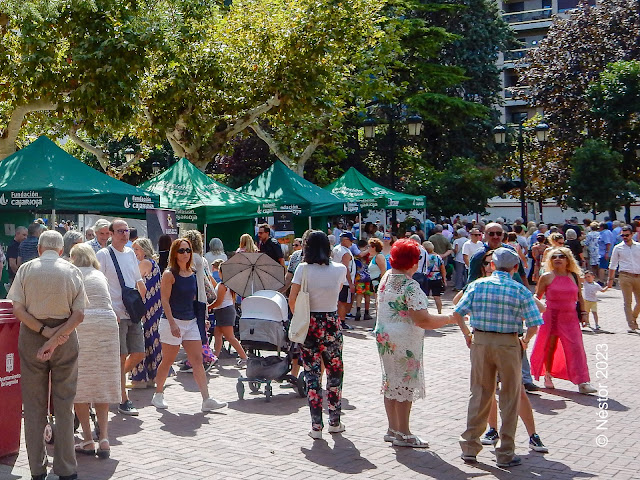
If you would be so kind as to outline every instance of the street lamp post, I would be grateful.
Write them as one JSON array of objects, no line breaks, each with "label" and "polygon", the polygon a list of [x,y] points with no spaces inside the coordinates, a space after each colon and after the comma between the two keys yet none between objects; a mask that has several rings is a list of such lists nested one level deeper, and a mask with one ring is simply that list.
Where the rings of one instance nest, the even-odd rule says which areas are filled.
[{"label": "street lamp post", "polygon": [[[520,185],[520,198],[521,216],[525,224],[528,222],[527,209],[525,195],[525,189],[526,185],[524,177],[524,134],[525,130],[524,123],[524,118],[518,123],[518,129],[517,144],[519,159]],[[538,141],[542,146],[547,140],[547,135],[550,127],[544,121],[535,126],[536,136]],[[498,125],[493,129],[495,144],[502,144],[506,143],[507,129],[504,125]]]}]

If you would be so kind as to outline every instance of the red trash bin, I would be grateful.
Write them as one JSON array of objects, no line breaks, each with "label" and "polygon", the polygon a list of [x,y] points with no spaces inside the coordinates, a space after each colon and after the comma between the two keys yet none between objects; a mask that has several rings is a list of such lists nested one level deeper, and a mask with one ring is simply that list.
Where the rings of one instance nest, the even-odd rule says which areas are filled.
[{"label": "red trash bin", "polygon": [[20,448],[21,423],[22,415],[21,381],[20,365],[18,351],[18,339],[20,323],[13,314],[13,309],[10,301],[0,301],[0,433],[0,457],[17,454]]}]

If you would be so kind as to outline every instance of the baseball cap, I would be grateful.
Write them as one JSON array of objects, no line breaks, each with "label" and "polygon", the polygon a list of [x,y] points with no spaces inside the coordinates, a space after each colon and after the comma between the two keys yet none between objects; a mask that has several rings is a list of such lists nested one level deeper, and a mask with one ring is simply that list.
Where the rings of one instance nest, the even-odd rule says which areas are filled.
[{"label": "baseball cap", "polygon": [[350,232],[343,232],[340,236],[340,238],[349,238],[350,241],[355,242],[356,240],[352,233]]},{"label": "baseball cap", "polygon": [[520,259],[517,253],[513,250],[504,247],[500,247],[494,251],[492,256],[492,260],[494,264],[497,269],[510,269],[519,264]]}]

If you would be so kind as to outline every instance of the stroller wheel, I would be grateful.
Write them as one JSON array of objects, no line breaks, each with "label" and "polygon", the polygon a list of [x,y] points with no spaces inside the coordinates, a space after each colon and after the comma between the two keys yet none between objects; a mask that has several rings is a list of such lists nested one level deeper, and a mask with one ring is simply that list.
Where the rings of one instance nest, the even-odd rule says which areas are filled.
[{"label": "stroller wheel", "polygon": [[44,439],[47,444],[51,444],[54,442],[55,430],[55,425],[54,420],[51,416],[48,418],[48,422],[45,426],[43,434],[44,435]]},{"label": "stroller wheel", "polygon": [[306,397],[307,395],[307,386],[304,374],[304,372],[301,372],[298,377],[297,382],[297,389],[298,395],[302,398]]},{"label": "stroller wheel", "polygon": [[251,392],[255,393],[259,391],[260,387],[260,383],[258,382],[253,382],[249,381],[248,384],[251,391]]},{"label": "stroller wheel", "polygon": [[238,398],[241,400],[243,400],[245,391],[245,388],[243,382],[239,380],[236,385],[237,395],[238,393]]},{"label": "stroller wheel", "polygon": [[272,389],[271,385],[267,384],[265,388],[265,396],[266,402],[270,402],[271,400],[272,393]]}]

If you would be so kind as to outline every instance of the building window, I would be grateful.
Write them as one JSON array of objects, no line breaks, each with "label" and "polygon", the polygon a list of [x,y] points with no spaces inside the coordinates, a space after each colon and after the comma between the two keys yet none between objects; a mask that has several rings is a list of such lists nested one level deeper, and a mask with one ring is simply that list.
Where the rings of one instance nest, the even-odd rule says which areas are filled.
[{"label": "building window", "polygon": [[508,13],[516,12],[520,12],[524,11],[524,2],[516,2],[512,3],[508,3],[504,4],[505,12]]},{"label": "building window", "polygon": [[518,124],[522,121],[526,121],[528,117],[528,113],[526,112],[512,112],[511,117],[511,123]]}]

